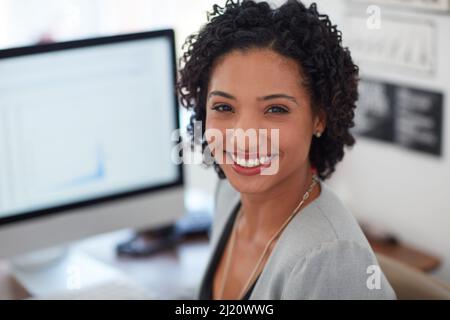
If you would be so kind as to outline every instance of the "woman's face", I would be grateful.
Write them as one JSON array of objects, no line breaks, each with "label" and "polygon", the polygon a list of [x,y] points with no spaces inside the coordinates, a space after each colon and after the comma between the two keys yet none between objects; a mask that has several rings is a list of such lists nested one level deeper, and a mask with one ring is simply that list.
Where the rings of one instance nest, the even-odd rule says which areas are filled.
[{"label": "woman's face", "polygon": [[[297,177],[310,166],[308,157],[313,133],[324,130],[324,121],[313,115],[310,99],[306,89],[302,84],[302,76],[298,65],[295,60],[284,57],[269,49],[252,49],[246,51],[236,50],[229,53],[218,60],[212,68],[207,94],[206,130],[215,129],[221,131],[223,139],[215,142],[212,152],[231,184],[241,193],[259,193],[267,191],[289,178]],[[256,130],[256,141],[249,133],[240,145],[235,136],[227,135],[227,129]],[[278,129],[278,139],[276,133],[271,129]],[[207,137],[210,143],[215,140]],[[259,129],[266,129],[267,134]]]}]

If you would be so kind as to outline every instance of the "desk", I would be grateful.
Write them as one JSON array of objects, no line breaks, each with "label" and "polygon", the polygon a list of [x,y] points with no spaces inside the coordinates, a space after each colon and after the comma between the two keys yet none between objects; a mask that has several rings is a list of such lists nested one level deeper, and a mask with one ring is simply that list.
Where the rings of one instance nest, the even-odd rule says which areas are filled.
[{"label": "desk", "polygon": [[[79,250],[104,263],[112,266],[123,272],[137,283],[164,299],[170,299],[180,296],[187,296],[193,293],[201,281],[201,277],[205,269],[210,249],[206,236],[187,240],[171,251],[144,258],[130,258],[117,256],[115,250],[116,244],[129,239],[133,232],[128,230],[115,232],[90,238],[76,243],[72,246],[72,250]],[[6,261],[0,261],[0,299],[22,299],[30,296],[26,290],[14,279],[10,272]]]},{"label": "desk", "polygon": [[[207,262],[210,251],[207,238],[203,237],[187,240],[173,250],[145,258],[134,258],[118,257],[115,252],[116,244],[129,239],[133,231],[119,231],[108,234],[94,237],[75,243],[72,250],[80,250],[99,260],[120,270],[141,285],[156,293],[158,297],[169,299],[176,297],[189,295],[199,284]],[[435,269],[440,263],[439,259],[404,244],[388,245],[369,238],[370,243],[375,252],[380,252],[411,266],[426,272]],[[8,264],[4,261],[0,261],[0,299],[22,299],[30,296],[27,292],[11,275],[8,268]]]}]

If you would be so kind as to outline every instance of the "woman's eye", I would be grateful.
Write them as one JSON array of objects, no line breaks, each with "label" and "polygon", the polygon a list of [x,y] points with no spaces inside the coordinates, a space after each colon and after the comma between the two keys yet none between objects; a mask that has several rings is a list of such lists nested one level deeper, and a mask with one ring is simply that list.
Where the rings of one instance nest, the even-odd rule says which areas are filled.
[{"label": "woman's eye", "polygon": [[221,112],[229,112],[233,111],[231,106],[225,104],[221,104],[219,105],[213,106],[212,109],[213,110]]},{"label": "woman's eye", "polygon": [[288,110],[285,108],[281,106],[272,106],[265,112],[268,113],[288,113]]}]

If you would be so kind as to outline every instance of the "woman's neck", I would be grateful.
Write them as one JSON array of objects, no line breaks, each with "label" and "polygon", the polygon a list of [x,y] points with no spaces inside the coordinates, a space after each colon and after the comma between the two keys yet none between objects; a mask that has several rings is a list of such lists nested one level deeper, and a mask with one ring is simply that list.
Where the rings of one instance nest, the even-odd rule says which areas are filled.
[{"label": "woman's neck", "polygon": [[[309,188],[312,182],[312,174],[308,166],[304,170],[296,175],[292,175],[266,192],[255,194],[241,193],[241,205],[242,215],[237,230],[241,239],[253,242],[266,242],[267,238],[272,236],[290,216],[301,200],[304,194]],[[303,203],[302,208],[312,201],[317,198],[320,192],[320,186],[316,185],[313,189],[308,199]]]}]

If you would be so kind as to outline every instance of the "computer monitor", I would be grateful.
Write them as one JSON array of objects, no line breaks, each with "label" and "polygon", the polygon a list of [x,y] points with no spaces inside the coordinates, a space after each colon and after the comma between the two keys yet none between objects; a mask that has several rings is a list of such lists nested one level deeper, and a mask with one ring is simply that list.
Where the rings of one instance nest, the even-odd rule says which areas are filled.
[{"label": "computer monitor", "polygon": [[155,31],[0,50],[0,257],[11,257],[35,250],[62,244],[96,234],[123,228],[143,228],[171,223],[184,213],[183,175],[182,166],[172,160],[173,147],[177,144],[172,135],[179,125],[175,86],[176,74],[174,35],[172,30]]}]

